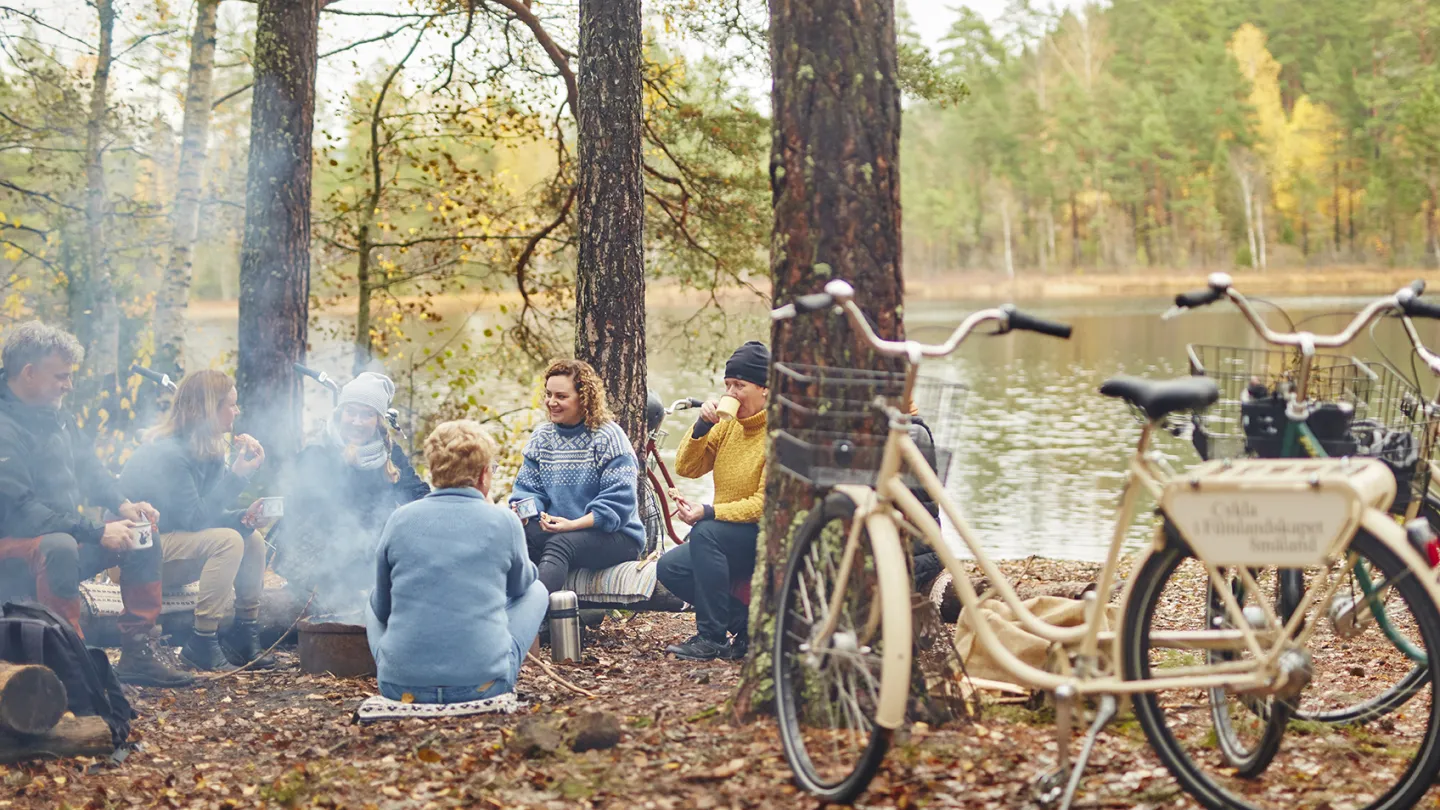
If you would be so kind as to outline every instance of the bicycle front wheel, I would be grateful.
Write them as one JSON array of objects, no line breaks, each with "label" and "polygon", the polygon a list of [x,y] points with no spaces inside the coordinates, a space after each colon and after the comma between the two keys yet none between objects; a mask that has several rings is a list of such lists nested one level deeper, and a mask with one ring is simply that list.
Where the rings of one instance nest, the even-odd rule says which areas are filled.
[{"label": "bicycle front wheel", "polygon": [[[1241,773],[1222,749],[1206,695],[1199,689],[1174,689],[1135,697],[1135,713],[1154,751],[1183,787],[1206,807],[1224,810],[1340,807],[1393,810],[1411,807],[1423,797],[1440,765],[1440,719],[1433,693],[1436,659],[1431,651],[1440,650],[1440,612],[1420,578],[1381,542],[1363,531],[1352,540],[1347,556],[1334,564],[1345,570],[1360,562],[1371,572],[1376,588],[1391,595],[1387,606],[1394,615],[1405,615],[1413,642],[1427,652],[1426,677],[1406,708],[1384,722],[1363,726],[1309,726],[1291,721],[1287,734],[1264,771]],[[1165,676],[1169,670],[1202,663],[1205,651],[1183,649],[1185,634],[1166,635],[1166,631],[1203,628],[1176,625],[1186,616],[1203,616],[1210,591],[1204,567],[1193,558],[1185,544],[1172,536],[1165,549],[1153,553],[1134,578],[1135,587],[1126,606],[1122,641],[1125,677],[1134,681]],[[1345,664],[1316,636],[1306,646],[1313,678],[1296,702],[1300,707],[1313,706],[1336,681],[1368,665],[1359,647],[1351,647]],[[1261,707],[1276,705],[1272,697],[1254,696],[1252,716],[1257,723],[1275,716]],[[1388,641],[1376,637],[1373,652],[1391,647]],[[1330,572],[1310,570],[1306,579],[1312,581]],[[1244,717],[1244,709],[1229,712],[1232,719]],[[1266,620],[1261,629],[1275,630]]]},{"label": "bicycle front wheel", "polygon": [[[884,640],[881,619],[882,603],[877,566],[868,536],[862,536],[848,575],[841,581],[841,563],[855,509],[852,499],[833,492],[810,516],[796,535],[780,593],[773,657],[776,712],[784,753],[799,787],[819,798],[836,803],[851,803],[869,784],[888,750],[892,732],[873,722],[879,699]],[[830,621],[834,631],[823,643],[817,637]],[[832,611],[833,596],[838,593],[841,599]]]}]

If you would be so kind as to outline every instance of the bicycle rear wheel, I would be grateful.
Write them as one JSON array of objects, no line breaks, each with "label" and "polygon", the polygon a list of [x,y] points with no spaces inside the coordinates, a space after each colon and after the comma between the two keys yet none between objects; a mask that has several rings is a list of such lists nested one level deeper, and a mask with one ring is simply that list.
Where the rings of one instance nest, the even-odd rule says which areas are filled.
[{"label": "bicycle rear wheel", "polygon": [[[781,589],[773,653],[776,712],[784,753],[800,788],[829,802],[850,803],[866,789],[888,750],[892,732],[873,722],[879,699],[883,645],[879,580],[869,538],[862,535],[848,578],[839,582],[841,562],[856,505],[848,496],[832,492],[797,532]],[[834,619],[834,632],[822,649],[814,639],[829,619]],[[831,597],[839,591],[844,596],[832,616]]]},{"label": "bicycle rear wheel", "polygon": [[[1440,716],[1432,694],[1437,659],[1429,651],[1440,650],[1440,612],[1421,580],[1380,541],[1362,532],[1352,540],[1348,557],[1335,565],[1348,567],[1361,560],[1374,574],[1377,586],[1393,591],[1392,610],[1413,618],[1414,642],[1427,651],[1426,679],[1405,711],[1395,713],[1389,722],[1360,727],[1336,726],[1320,730],[1291,722],[1288,736],[1263,772],[1241,774],[1225,756],[1210,721],[1208,701],[1195,689],[1143,694],[1135,698],[1135,713],[1154,751],[1183,787],[1208,808],[1360,808],[1390,810],[1412,807],[1424,795],[1440,765]],[[1174,617],[1199,611],[1192,603],[1208,591],[1204,570],[1181,541],[1172,538],[1165,549],[1154,552],[1134,578],[1135,588],[1127,604],[1122,642],[1125,678],[1135,680],[1163,676],[1170,667],[1199,661],[1198,652],[1165,648],[1153,634],[1171,628]],[[1323,699],[1328,685],[1347,673],[1365,669],[1367,657],[1394,646],[1379,636],[1369,648],[1327,649],[1314,637],[1307,646],[1314,674],[1310,685],[1299,697],[1298,706]],[[1349,652],[1347,664],[1336,659],[1341,652]]]}]

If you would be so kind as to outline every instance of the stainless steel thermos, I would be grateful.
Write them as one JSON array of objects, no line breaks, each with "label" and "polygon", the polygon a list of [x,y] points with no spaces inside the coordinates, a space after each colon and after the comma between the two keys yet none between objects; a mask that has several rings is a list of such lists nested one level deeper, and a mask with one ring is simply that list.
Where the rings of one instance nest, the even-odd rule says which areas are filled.
[{"label": "stainless steel thermos", "polygon": [[580,626],[578,610],[578,598],[574,591],[562,590],[549,594],[549,625],[552,662],[581,661]]}]

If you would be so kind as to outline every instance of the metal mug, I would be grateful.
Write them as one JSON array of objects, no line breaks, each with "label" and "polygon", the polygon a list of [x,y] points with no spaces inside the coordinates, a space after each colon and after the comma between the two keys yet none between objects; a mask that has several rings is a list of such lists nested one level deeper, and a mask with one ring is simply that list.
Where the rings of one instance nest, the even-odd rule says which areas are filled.
[{"label": "metal mug", "polygon": [[580,628],[578,610],[578,597],[574,591],[560,590],[549,595],[549,619],[551,654],[552,662],[559,663],[567,661],[579,662],[581,658]]},{"label": "metal mug", "polygon": [[538,516],[539,511],[534,498],[530,497],[515,501],[512,506],[516,514],[522,521],[530,519]]},{"label": "metal mug", "polygon": [[279,518],[284,516],[284,498],[281,496],[267,496],[260,499],[260,516],[266,518]]},{"label": "metal mug", "polygon": [[150,548],[153,543],[153,527],[151,523],[147,522],[138,522],[133,524],[133,529],[131,543],[132,550],[138,550]]}]

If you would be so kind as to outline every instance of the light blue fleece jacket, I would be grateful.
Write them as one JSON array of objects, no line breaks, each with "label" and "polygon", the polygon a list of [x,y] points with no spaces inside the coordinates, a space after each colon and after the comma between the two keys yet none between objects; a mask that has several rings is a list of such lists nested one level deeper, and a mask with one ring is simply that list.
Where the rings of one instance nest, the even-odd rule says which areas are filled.
[{"label": "light blue fleece jacket", "polygon": [[408,686],[471,686],[510,676],[511,640],[506,611],[507,602],[524,594],[537,577],[537,568],[529,559],[520,520],[508,509],[488,503],[476,488],[440,489],[395,511],[387,521],[377,548],[376,581],[367,612],[367,632],[381,681]]},{"label": "light blue fleece jacket", "polygon": [[643,548],[645,532],[637,510],[638,464],[628,437],[616,423],[611,420],[592,432],[583,422],[572,427],[545,423],[533,432],[523,450],[523,462],[510,497],[511,503],[532,496],[540,511],[561,518],[576,519],[593,512],[595,530],[606,533],[621,533]]}]

